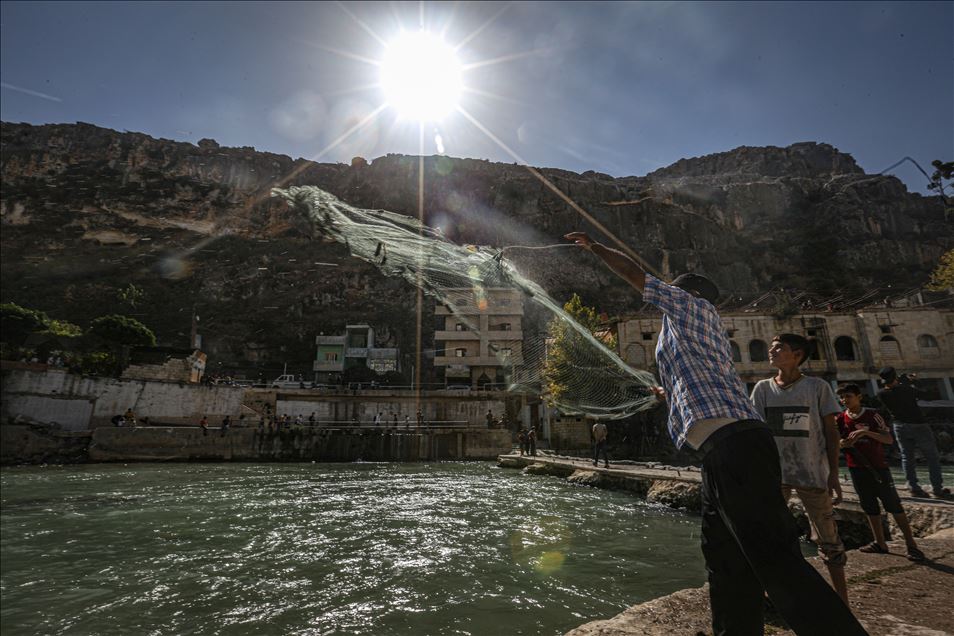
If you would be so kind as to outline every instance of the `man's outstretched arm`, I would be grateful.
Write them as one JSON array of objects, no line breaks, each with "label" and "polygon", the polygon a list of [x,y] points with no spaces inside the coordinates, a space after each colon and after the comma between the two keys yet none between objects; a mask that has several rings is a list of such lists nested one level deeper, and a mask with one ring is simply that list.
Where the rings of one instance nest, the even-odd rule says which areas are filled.
[{"label": "man's outstretched arm", "polygon": [[646,272],[642,267],[626,254],[594,241],[585,232],[573,232],[565,235],[564,238],[572,241],[597,255],[609,268],[635,288],[642,293],[644,288]]}]

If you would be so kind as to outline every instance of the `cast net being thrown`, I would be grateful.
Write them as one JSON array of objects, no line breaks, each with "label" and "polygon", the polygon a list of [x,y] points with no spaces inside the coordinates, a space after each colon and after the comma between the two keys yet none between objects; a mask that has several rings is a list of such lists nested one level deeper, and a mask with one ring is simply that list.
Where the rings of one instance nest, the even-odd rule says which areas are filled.
[{"label": "cast net being thrown", "polygon": [[[447,322],[437,336],[447,347],[435,351],[446,364],[449,379],[454,355],[467,356],[470,367],[486,365],[489,373],[503,373],[486,379],[510,391],[525,391],[544,396],[564,414],[579,414],[601,419],[618,419],[653,406],[656,398],[648,388],[658,384],[650,372],[631,368],[586,327],[572,317],[537,284],[518,273],[513,263],[505,257],[505,250],[481,246],[455,244],[444,237],[440,231],[421,224],[413,218],[381,210],[367,210],[348,205],[331,194],[311,185],[272,190],[274,195],[282,197],[309,219],[315,235],[328,237],[347,246],[352,255],[374,265],[383,275],[400,277],[425,292],[446,308]],[[514,315],[521,317],[519,331],[505,320]]]}]

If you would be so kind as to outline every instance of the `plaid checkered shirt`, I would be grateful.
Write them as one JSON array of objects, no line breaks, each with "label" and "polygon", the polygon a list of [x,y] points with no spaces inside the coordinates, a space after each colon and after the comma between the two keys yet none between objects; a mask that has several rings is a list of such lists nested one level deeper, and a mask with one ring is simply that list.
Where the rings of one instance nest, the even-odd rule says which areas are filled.
[{"label": "plaid checkered shirt", "polygon": [[712,304],[681,289],[667,284],[646,273],[643,300],[658,307],[664,314],[655,354],[659,378],[668,398],[669,412],[668,425],[670,434],[677,448],[682,448],[692,427],[705,420],[728,418],[732,420],[762,419],[748,398],[746,390],[733,365],[730,344],[718,314]]}]

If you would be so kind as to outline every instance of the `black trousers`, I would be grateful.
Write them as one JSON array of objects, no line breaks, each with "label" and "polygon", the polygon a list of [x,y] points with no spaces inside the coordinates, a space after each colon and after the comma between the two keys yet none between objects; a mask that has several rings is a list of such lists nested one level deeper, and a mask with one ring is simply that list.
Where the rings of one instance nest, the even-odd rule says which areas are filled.
[{"label": "black trousers", "polygon": [[608,466],[607,443],[605,439],[595,443],[593,461],[594,465],[598,464],[601,454],[604,460],[604,461]]},{"label": "black trousers", "polygon": [[797,634],[816,636],[847,636],[867,633],[829,584],[803,557],[799,547],[797,526],[782,496],[780,462],[774,438],[767,428],[758,427],[741,430],[723,437],[710,448],[704,457],[702,475],[702,545],[708,575],[714,635],[763,635],[763,591],[767,592],[779,613]]}]

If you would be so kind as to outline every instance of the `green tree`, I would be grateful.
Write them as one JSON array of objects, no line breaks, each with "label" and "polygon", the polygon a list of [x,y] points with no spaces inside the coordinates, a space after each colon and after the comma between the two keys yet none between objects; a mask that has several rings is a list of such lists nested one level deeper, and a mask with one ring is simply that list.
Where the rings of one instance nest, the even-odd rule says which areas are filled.
[{"label": "green tree", "polygon": [[67,321],[51,319],[46,330],[53,335],[76,338],[83,335],[83,331],[81,327]]},{"label": "green tree", "polygon": [[97,318],[90,324],[89,333],[109,343],[119,346],[153,346],[157,343],[154,333],[146,326],[134,318],[114,314]]},{"label": "green tree", "polygon": [[44,312],[28,309],[13,303],[2,303],[0,307],[0,336],[5,343],[20,345],[30,334],[45,330],[50,323],[50,319]]},{"label": "green tree", "polygon": [[[581,375],[588,373],[587,368],[593,369],[594,349],[591,341],[559,317],[551,321],[548,328],[547,356],[543,374],[550,400],[554,403],[572,401],[575,387],[581,385],[584,379]],[[599,339],[611,350],[616,350],[616,337],[601,333],[602,325],[597,310],[584,305],[580,297],[575,293],[564,306],[564,311],[578,323]]]},{"label": "green tree", "polygon": [[936,291],[954,291],[954,248],[941,256],[938,266],[932,274],[931,279],[927,287],[928,289]]},{"label": "green tree", "polygon": [[139,287],[132,283],[131,283],[117,293],[118,299],[133,308],[145,298],[145,292],[143,288]]}]

